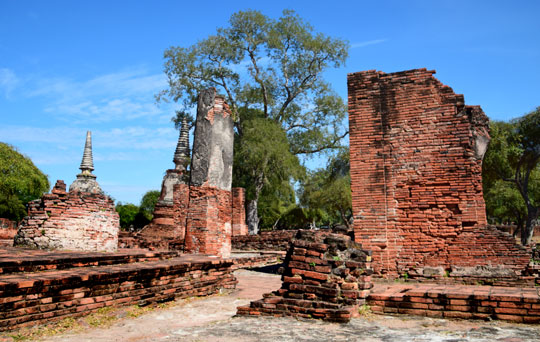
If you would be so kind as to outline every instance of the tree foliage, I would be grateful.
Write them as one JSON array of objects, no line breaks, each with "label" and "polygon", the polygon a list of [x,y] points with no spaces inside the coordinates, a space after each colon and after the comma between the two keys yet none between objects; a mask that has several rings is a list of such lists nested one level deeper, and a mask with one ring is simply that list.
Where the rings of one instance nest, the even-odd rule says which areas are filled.
[{"label": "tree foliage", "polygon": [[329,225],[336,224],[343,224],[350,228],[350,219],[352,216],[352,205],[350,181],[350,173],[349,150],[344,148],[335,157],[331,158],[329,163],[326,168],[310,172],[309,176],[301,183],[300,196],[300,204],[305,208],[310,208],[315,217],[320,220],[319,224]]},{"label": "tree foliage", "polygon": [[153,212],[160,195],[160,191],[154,190],[150,190],[145,193],[142,198],[139,206],[130,203],[122,204],[120,201],[116,206],[116,210],[120,217],[120,224],[123,229],[133,228],[135,230],[139,230],[151,222],[153,218]]},{"label": "tree foliage", "polygon": [[514,222],[520,227],[521,241],[523,245],[531,243],[534,226],[537,222],[540,210],[540,107],[534,111],[522,117],[510,122],[492,122],[490,126],[491,132],[491,142],[484,159],[483,172],[484,189],[488,217],[495,218],[502,220],[512,217]]},{"label": "tree foliage", "polygon": [[[347,133],[343,125],[346,110],[343,101],[322,78],[323,72],[329,68],[343,66],[348,53],[348,43],[319,33],[292,11],[287,10],[276,20],[267,17],[257,11],[241,11],[232,15],[227,28],[218,28],[216,33],[189,47],[171,47],[165,51],[165,72],[168,78],[169,88],[158,95],[158,99],[169,99],[182,103],[185,107],[177,113],[176,122],[195,105],[198,93],[203,89],[213,86],[225,95],[235,120],[236,136],[236,154],[240,153],[243,158],[235,157],[235,168],[242,167],[241,172],[235,172],[234,184],[248,184],[248,224],[251,230],[258,224],[257,205],[262,189],[270,184],[276,164],[282,162],[294,164],[290,155],[309,154],[335,148]],[[293,178],[297,168],[286,167],[275,180],[277,185],[285,178]],[[245,146],[256,146],[257,152],[250,152]],[[277,145],[263,143],[274,138]],[[278,148],[282,157],[277,154]],[[293,173],[285,174],[293,169]]]},{"label": "tree foliage", "polygon": [[142,214],[147,218],[149,223],[152,220],[153,216],[153,212],[156,204],[159,199],[161,192],[157,190],[150,190],[145,193],[142,198],[140,204],[139,209],[141,214]]},{"label": "tree foliage", "polygon": [[8,144],[0,142],[0,216],[12,220],[19,221],[27,214],[26,205],[29,201],[39,198],[48,190],[50,185],[47,176],[38,169],[29,158],[19,153],[16,148]]},{"label": "tree foliage", "polygon": [[136,216],[139,212],[139,206],[130,203],[122,204],[120,201],[115,208],[119,215],[120,219],[120,225],[122,229],[126,230],[132,226],[135,226],[135,220]]}]

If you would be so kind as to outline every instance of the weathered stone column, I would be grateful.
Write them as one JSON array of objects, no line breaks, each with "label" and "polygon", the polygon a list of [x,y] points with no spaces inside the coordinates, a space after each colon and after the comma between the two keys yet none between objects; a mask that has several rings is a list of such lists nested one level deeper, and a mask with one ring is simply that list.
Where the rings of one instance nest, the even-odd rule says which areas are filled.
[{"label": "weathered stone column", "polygon": [[234,132],[230,109],[223,97],[217,95],[214,87],[201,92],[199,96],[191,168],[189,204],[185,243],[185,252],[190,253],[198,253],[215,255],[223,257],[229,256],[231,248],[232,212],[231,193]]}]

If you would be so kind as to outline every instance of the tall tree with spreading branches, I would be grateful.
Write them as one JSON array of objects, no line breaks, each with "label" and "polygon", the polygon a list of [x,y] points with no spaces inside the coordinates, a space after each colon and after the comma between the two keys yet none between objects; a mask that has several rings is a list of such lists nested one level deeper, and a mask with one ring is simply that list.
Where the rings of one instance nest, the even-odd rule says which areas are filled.
[{"label": "tall tree with spreading branches", "polygon": [[[323,73],[330,68],[343,66],[348,54],[348,42],[317,32],[293,11],[285,10],[280,18],[274,20],[257,11],[240,11],[231,16],[228,27],[217,29],[217,33],[189,47],[171,47],[165,51],[165,72],[168,78],[168,88],[157,95],[157,100],[172,100],[183,104],[183,110],[179,111],[176,119],[189,114],[196,102],[197,96],[202,89],[213,87],[225,95],[235,121],[236,146],[257,141],[257,128],[270,130],[277,138],[286,137],[286,147],[280,152],[288,162],[301,155],[310,155],[336,148],[348,133],[343,120],[346,115],[346,107],[343,101],[323,78]],[[247,221],[251,234],[258,231],[258,199],[281,156],[277,156],[275,147],[267,146],[271,151],[260,156],[242,160],[235,158],[235,168],[241,168],[242,180],[233,179],[233,183],[247,186]],[[293,167],[294,171],[287,176],[292,177],[298,168]]]}]

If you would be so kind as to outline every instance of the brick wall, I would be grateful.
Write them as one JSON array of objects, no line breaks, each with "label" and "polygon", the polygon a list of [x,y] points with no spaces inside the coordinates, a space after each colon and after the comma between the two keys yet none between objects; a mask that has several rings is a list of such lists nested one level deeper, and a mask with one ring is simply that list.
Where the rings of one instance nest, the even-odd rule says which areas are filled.
[{"label": "brick wall", "polygon": [[231,246],[231,219],[232,211],[230,191],[222,190],[209,187],[191,187],[190,192],[190,199],[187,223],[185,246],[186,253],[195,253],[208,254],[226,257],[230,256]]},{"label": "brick wall", "polygon": [[29,203],[28,214],[19,225],[18,232],[14,239],[15,245],[46,249],[59,249],[93,251],[116,251],[118,243],[119,217],[115,210],[113,200],[105,195],[90,193],[74,192],[66,192],[66,187],[63,181],[58,181],[50,194],[43,195],[41,199],[34,200]]},{"label": "brick wall", "polygon": [[232,248],[236,250],[251,250],[255,251],[259,250],[268,251],[287,251],[290,243],[296,234],[298,230],[278,230],[274,231],[261,232],[256,235],[232,236]]},{"label": "brick wall", "polygon": [[232,236],[247,235],[248,233],[248,228],[246,223],[245,204],[245,189],[240,187],[232,188]]},{"label": "brick wall", "polygon": [[474,267],[480,265],[488,267],[503,266],[509,268],[518,276],[526,266],[530,258],[525,249],[515,244],[511,237],[487,228],[482,189],[481,168],[482,158],[489,141],[488,119],[478,106],[465,106],[463,96],[457,94],[433,77],[434,71],[419,69],[387,74],[373,70],[348,74],[352,197],[355,240],[373,252],[373,267],[376,272],[393,276],[428,266],[448,268],[452,266]]}]

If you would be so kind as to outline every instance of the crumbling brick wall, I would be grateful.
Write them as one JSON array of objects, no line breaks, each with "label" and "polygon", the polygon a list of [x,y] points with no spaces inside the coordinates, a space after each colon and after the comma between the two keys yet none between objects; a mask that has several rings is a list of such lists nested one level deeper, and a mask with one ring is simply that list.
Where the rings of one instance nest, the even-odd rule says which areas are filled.
[{"label": "crumbling brick wall", "polygon": [[373,252],[375,272],[396,275],[427,266],[448,268],[452,266],[474,267],[503,265],[518,274],[527,265],[529,258],[525,249],[515,244],[511,237],[486,228],[486,217],[482,189],[481,167],[483,155],[489,142],[488,119],[479,106],[465,106],[463,95],[456,94],[432,76],[436,72],[422,69],[387,74],[373,70],[348,74],[352,196],[355,240]]},{"label": "crumbling brick wall", "polygon": [[87,193],[75,191],[66,192],[66,184],[59,179],[50,194],[43,195],[41,199],[34,200],[29,203],[28,216],[23,219],[14,240],[15,245],[26,246],[44,249],[55,249],[97,251],[116,251],[118,243],[119,217],[115,210],[113,200],[107,196],[99,193]]},{"label": "crumbling brick wall", "polygon": [[350,236],[319,231],[299,230],[292,241],[285,260],[282,286],[279,290],[263,295],[263,299],[251,302],[249,306],[237,307],[237,315],[295,316],[307,318],[317,318],[325,320],[341,322],[348,322],[358,311],[359,306],[364,304],[372,286],[371,279],[370,252],[364,251],[360,245],[351,240]]}]

